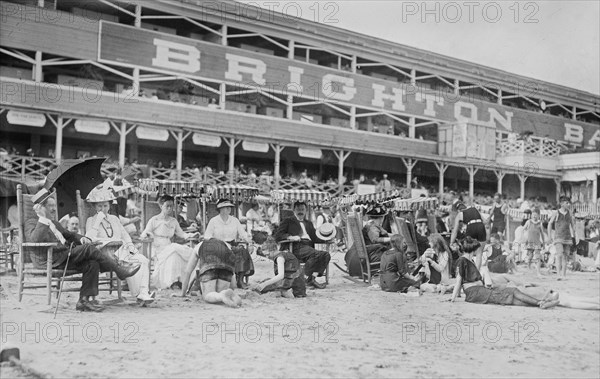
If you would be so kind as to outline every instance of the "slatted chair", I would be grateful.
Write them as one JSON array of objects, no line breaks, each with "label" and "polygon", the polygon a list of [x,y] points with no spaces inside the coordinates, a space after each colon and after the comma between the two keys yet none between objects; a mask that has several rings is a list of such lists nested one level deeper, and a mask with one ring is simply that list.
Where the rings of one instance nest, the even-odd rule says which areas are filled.
[{"label": "slatted chair", "polygon": [[[17,204],[19,215],[19,240],[18,245],[19,255],[19,259],[17,267],[18,281],[18,291],[19,301],[21,301],[25,291],[30,289],[47,288],[47,301],[50,305],[52,293],[59,293],[60,279],[63,274],[63,269],[53,269],[52,264],[53,248],[57,247],[58,243],[44,242],[40,243],[36,242],[31,242],[27,239],[24,231],[26,221],[33,219],[37,220],[38,216],[33,209],[32,195],[25,195],[22,191],[21,185],[17,185]],[[35,268],[31,262],[27,259],[33,248],[46,248],[47,252],[47,265],[45,269]],[[82,281],[78,271],[74,270],[67,270],[64,280],[66,282],[73,282]],[[39,277],[45,277],[46,280],[45,284],[33,281],[27,282],[26,280],[28,276]],[[62,292],[75,292],[80,289],[66,288]],[[56,201],[56,194],[52,195]]]},{"label": "slatted chair", "polygon": [[407,254],[414,254],[418,257],[419,254],[416,239],[416,232],[414,228],[414,224],[407,222],[407,219],[402,217],[395,217],[395,230],[397,230],[397,233],[403,236],[406,242],[407,246]]},{"label": "slatted chair", "polygon": [[362,222],[359,215],[354,213],[348,215],[348,220],[347,220],[349,232],[354,245],[357,251],[360,260],[362,277],[363,281],[371,284],[372,277],[380,271],[380,262],[370,262],[366,247],[362,230]]},{"label": "slatted chair", "polygon": [[[80,191],[76,190],[76,196],[78,215],[80,222],[80,226],[81,234],[86,235],[86,222],[88,218],[93,216],[96,212],[93,204],[87,202],[82,199]],[[113,289],[116,288],[118,295],[118,299],[122,299],[122,282],[113,272],[109,272],[108,278],[99,280],[99,284],[108,284],[109,288],[109,293],[112,293]],[[107,244],[100,249],[112,253],[113,253],[123,245],[122,241],[115,241]]]},{"label": "slatted chair", "polygon": [[[161,213],[161,209],[159,203],[154,201],[149,201],[145,199],[142,199],[141,215],[142,231],[143,231],[151,218]],[[152,251],[153,237],[148,237],[146,238],[140,239],[141,245],[140,253],[144,255],[148,259],[149,263],[149,272],[152,273],[153,265],[153,258]],[[149,287],[151,283],[151,274],[149,277]]]},{"label": "slatted chair", "polygon": [[16,244],[17,236],[17,227],[9,227],[0,229],[0,262],[4,267],[4,273],[13,272],[15,271],[15,262],[14,257],[17,253]]}]

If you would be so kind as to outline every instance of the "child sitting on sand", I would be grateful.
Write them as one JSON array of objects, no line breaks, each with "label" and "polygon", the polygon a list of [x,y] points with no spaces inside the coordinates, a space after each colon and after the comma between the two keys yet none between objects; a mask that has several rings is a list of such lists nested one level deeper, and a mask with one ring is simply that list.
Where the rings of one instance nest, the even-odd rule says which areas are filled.
[{"label": "child sitting on sand", "polygon": [[275,276],[258,284],[252,289],[262,294],[273,291],[279,291],[282,297],[288,298],[301,297],[306,297],[306,285],[304,279],[303,271],[299,261],[292,253],[286,250],[282,251],[277,251],[277,244],[271,235],[263,245],[263,251],[267,253],[269,258],[274,261],[274,272]]}]

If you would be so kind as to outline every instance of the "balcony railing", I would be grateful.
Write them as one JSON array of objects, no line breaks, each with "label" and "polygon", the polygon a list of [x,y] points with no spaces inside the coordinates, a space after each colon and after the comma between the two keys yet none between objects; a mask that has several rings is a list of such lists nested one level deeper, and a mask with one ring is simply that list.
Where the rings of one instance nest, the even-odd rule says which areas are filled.
[{"label": "balcony railing", "polygon": [[560,141],[554,141],[544,138],[535,137],[531,136],[524,139],[519,139],[511,138],[509,133],[497,133],[496,150],[497,156],[521,155],[524,154],[545,157],[557,157],[564,151],[568,150],[569,148],[568,144]]}]

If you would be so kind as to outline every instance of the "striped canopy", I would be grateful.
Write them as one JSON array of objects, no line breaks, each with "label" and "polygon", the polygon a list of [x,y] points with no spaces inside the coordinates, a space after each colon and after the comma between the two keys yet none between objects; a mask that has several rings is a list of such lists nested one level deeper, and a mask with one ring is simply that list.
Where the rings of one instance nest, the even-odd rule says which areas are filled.
[{"label": "striped canopy", "polygon": [[355,194],[347,196],[337,198],[332,201],[342,206],[353,204],[361,204],[375,202],[379,203],[391,200],[402,196],[404,191],[399,189],[394,189],[396,190],[385,191],[369,194],[365,194],[361,195]]},{"label": "striped canopy", "polygon": [[291,203],[297,201],[304,201],[308,203],[316,204],[320,204],[331,201],[331,196],[328,192],[324,192],[311,190],[272,190],[270,194],[273,202],[278,203]]},{"label": "striped canopy", "polygon": [[418,198],[402,199],[395,199],[393,202],[393,210],[398,211],[412,211],[423,208],[429,210],[436,209],[438,206],[438,198],[434,197],[416,197]]},{"label": "striped canopy", "polygon": [[158,195],[186,196],[201,197],[205,190],[203,184],[197,181],[166,180],[151,179],[140,179],[138,182],[138,186],[140,190],[146,192]]},{"label": "striped canopy", "polygon": [[244,185],[235,184],[231,185],[227,185],[209,186],[207,189],[207,193],[210,198],[215,201],[223,198],[234,201],[248,201],[257,196],[259,192],[259,188]]}]

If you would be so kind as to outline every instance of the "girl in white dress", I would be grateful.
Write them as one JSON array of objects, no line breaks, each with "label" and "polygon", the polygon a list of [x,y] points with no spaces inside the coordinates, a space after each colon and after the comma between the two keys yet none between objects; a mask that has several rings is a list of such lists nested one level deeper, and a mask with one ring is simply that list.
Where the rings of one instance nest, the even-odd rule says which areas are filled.
[{"label": "girl in white dress", "polygon": [[144,230],[141,234],[141,238],[145,238],[149,236],[153,238],[152,248],[154,264],[154,270],[152,274],[152,285],[159,289],[181,289],[181,280],[184,274],[188,261],[193,253],[193,249],[188,246],[173,243],[171,239],[176,235],[181,238],[188,239],[193,238],[197,233],[191,234],[183,232],[176,219],[172,217],[174,206],[174,198],[170,196],[166,195],[159,198],[158,202],[161,208],[161,213],[151,218],[148,222]]},{"label": "girl in white dress", "polygon": [[102,189],[94,189],[89,194],[86,201],[94,204],[97,213],[90,217],[86,221],[86,231],[85,236],[96,242],[122,241],[123,244],[115,253],[118,259],[130,263],[139,263],[141,267],[139,271],[133,276],[126,278],[131,295],[136,297],[139,304],[146,305],[154,301],[155,293],[149,293],[148,282],[149,284],[149,270],[148,259],[139,253],[132,242],[131,238],[122,225],[118,217],[108,214],[110,207],[110,202],[115,199],[110,190]]}]

